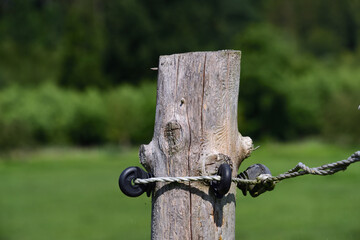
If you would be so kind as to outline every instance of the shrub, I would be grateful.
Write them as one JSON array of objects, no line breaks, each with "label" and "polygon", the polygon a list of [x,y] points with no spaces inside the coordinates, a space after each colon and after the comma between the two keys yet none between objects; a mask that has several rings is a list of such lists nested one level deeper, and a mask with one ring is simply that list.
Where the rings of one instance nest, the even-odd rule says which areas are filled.
[{"label": "shrub", "polygon": [[336,62],[318,62],[313,58],[298,50],[292,39],[285,36],[276,29],[265,25],[252,25],[244,32],[234,38],[234,46],[243,51],[243,56],[241,78],[241,89],[239,99],[239,111],[243,116],[239,117],[240,130],[246,135],[256,138],[270,137],[282,140],[293,139],[311,135],[322,135],[325,139],[332,140],[337,139],[343,142],[354,142],[359,141],[359,111],[353,110],[360,102],[358,91],[360,87],[360,72],[354,59],[339,58]]},{"label": "shrub", "polygon": [[[64,130],[67,126],[73,116],[75,109],[73,103],[77,97],[74,93],[62,90],[53,85],[43,85],[36,89],[28,89],[17,86],[13,86],[2,90],[0,97],[0,113],[1,131],[8,138],[13,139],[17,139],[20,145],[34,143],[62,143],[67,142],[67,136]],[[19,145],[14,141],[12,141],[14,146]]]},{"label": "shrub", "polygon": [[71,119],[72,120],[68,122],[65,130],[72,143],[79,145],[87,146],[90,145],[101,144],[105,142],[106,115],[106,111],[101,93],[96,90],[89,90],[83,93],[78,93],[79,96],[78,101],[72,102],[75,106],[75,110]]},{"label": "shrub", "polygon": [[301,121],[293,122],[292,119],[299,117],[293,115],[299,111],[289,111],[289,102],[294,96],[299,94],[296,88],[291,88],[292,82],[296,82],[300,81],[300,77],[308,75],[313,68],[313,60],[298,50],[292,39],[285,36],[278,30],[266,25],[251,25],[246,31],[234,37],[233,42],[234,49],[242,49],[242,64],[240,96],[239,96],[241,111],[244,116],[240,118],[240,129],[246,135],[252,136],[253,138],[270,137],[281,139],[289,139],[299,136],[299,132],[305,129],[313,129],[316,123],[309,122],[305,123]]},{"label": "shrub", "polygon": [[72,144],[85,146],[109,142],[126,144],[137,143],[145,143],[150,140],[153,132],[156,100],[156,85],[152,83],[144,83],[137,87],[126,85],[107,91],[102,92],[94,89],[90,89],[84,92],[79,92],[63,89],[51,84],[42,85],[35,89],[16,86],[8,87],[0,92],[0,149],[29,146],[36,144]]},{"label": "shrub", "polygon": [[360,103],[360,97],[359,93],[360,85],[360,71],[351,67],[351,65],[344,65],[339,66],[333,74],[333,81],[337,81],[336,91],[327,98],[327,102],[324,105],[324,110],[322,116],[322,133],[324,138],[330,141],[345,144],[354,144],[358,145],[360,142],[360,111],[357,109]]},{"label": "shrub", "polygon": [[145,143],[152,138],[155,115],[156,99],[156,85],[152,83],[143,83],[138,88],[128,85],[123,85],[108,93],[106,97],[106,103],[108,115],[107,120],[107,139],[112,142],[119,142],[123,144],[138,143]]}]

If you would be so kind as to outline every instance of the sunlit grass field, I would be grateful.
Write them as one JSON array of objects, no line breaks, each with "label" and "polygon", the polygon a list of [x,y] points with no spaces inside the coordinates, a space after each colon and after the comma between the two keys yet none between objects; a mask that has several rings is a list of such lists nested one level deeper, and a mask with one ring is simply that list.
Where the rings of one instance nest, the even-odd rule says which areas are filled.
[{"label": "sunlit grass field", "polygon": [[[112,148],[92,149],[61,149],[57,148],[3,155],[0,161],[0,240],[85,239],[150,239],[151,199],[144,196],[133,198],[126,197],[118,190],[117,179],[122,170],[129,166],[140,166],[137,155],[137,150],[120,150]],[[360,239],[360,163],[352,164],[346,171],[332,176],[304,176],[294,179],[286,180],[278,184],[274,191],[263,194],[257,198],[245,197],[238,190],[236,214],[236,239]],[[293,167],[300,161],[312,167],[344,159],[359,149],[333,146],[314,141],[306,141],[286,144],[265,143],[248,159],[243,162],[241,170],[254,163],[262,163],[268,166],[275,176]]]}]

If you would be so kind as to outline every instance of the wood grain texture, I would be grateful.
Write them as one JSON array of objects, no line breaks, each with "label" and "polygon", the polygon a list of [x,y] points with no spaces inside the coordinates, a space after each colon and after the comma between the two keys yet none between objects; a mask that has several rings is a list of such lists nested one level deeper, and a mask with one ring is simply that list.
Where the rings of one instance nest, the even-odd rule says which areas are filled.
[{"label": "wood grain texture", "polygon": [[[249,137],[242,137],[238,131],[237,120],[237,109],[240,75],[240,62],[241,52],[229,50],[213,52],[194,52],[164,56],[160,56],[158,71],[157,101],[155,125],[153,138],[150,144],[140,146],[140,160],[144,167],[156,176],[190,176],[215,175],[219,166],[225,162],[231,164],[235,176],[243,159],[250,155],[253,143]],[[222,199],[217,199],[209,189],[209,185],[201,182],[183,184],[175,183],[168,184],[157,183],[152,198],[152,239],[235,239],[235,211],[236,187],[233,183],[230,190]]]}]

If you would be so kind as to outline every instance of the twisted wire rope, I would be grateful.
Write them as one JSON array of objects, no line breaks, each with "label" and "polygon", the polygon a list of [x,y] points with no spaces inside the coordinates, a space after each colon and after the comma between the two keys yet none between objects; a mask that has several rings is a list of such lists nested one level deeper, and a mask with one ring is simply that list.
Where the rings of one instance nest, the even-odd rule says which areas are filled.
[{"label": "twisted wire rope", "polygon": [[[357,151],[348,158],[347,159],[323,165],[315,168],[311,168],[300,162],[293,168],[284,173],[280,174],[276,176],[272,176],[269,174],[262,174],[258,176],[256,180],[243,179],[238,177],[232,178],[232,182],[237,183],[248,185],[262,184],[271,183],[275,183],[279,182],[283,180],[309,174],[314,175],[320,175],[322,176],[331,175],[339,171],[344,170],[351,164],[360,161],[360,151]],[[144,179],[140,179],[138,178],[134,180],[134,184],[145,184],[157,182],[164,182],[172,183],[200,181],[220,181],[221,177],[217,175],[211,176],[196,176],[174,177],[156,177]]]}]

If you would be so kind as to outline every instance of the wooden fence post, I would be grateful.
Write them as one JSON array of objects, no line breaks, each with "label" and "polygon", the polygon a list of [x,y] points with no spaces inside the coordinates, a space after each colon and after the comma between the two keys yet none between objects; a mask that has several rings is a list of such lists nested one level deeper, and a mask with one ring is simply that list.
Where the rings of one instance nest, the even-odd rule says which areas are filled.
[{"label": "wooden fence post", "polygon": [[[158,177],[166,177],[216,175],[218,167],[223,163],[231,164],[233,178],[236,174],[243,159],[250,155],[252,148],[252,140],[248,137],[244,137],[238,132],[237,115],[241,51],[226,50],[213,52],[194,52],[164,56],[160,56],[158,71],[157,100],[156,115],[153,139],[149,144],[140,146],[140,161],[146,169]],[[152,198],[152,214],[151,235],[153,239],[235,239],[235,215],[236,185],[232,184],[230,192],[219,200],[209,188],[209,184],[202,182],[190,183],[157,183]]]}]

